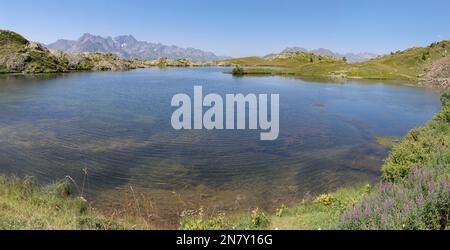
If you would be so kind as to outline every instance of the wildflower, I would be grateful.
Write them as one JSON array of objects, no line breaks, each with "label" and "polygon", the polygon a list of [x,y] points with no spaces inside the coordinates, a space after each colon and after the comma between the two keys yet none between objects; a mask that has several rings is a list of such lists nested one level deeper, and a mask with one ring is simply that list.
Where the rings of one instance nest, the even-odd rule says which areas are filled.
[{"label": "wildflower", "polygon": [[416,198],[416,202],[419,206],[420,205],[424,202],[424,198],[422,194],[420,194],[419,197]]},{"label": "wildflower", "polygon": [[354,213],[354,215],[356,218],[361,216],[361,212],[360,208],[355,208]]},{"label": "wildflower", "polygon": [[411,206],[410,205],[406,205],[406,207],[404,209],[404,213],[409,213],[411,210]]},{"label": "wildflower", "polygon": [[387,199],[384,203],[384,208],[387,209],[391,208],[392,207],[392,203],[390,199]]},{"label": "wildflower", "polygon": [[440,191],[446,190],[445,189],[447,182],[446,178],[442,178],[440,185]]},{"label": "wildflower", "polygon": [[435,191],[435,185],[434,181],[430,181],[428,187],[429,185],[429,194],[433,194]]},{"label": "wildflower", "polygon": [[364,212],[365,216],[369,216],[371,212],[370,208],[368,207],[366,207]]},{"label": "wildflower", "polygon": [[349,210],[348,213],[348,218],[351,219],[353,218],[353,210]]},{"label": "wildflower", "polygon": [[388,191],[391,187],[391,183],[387,182],[385,182],[382,186],[380,191],[383,193]]},{"label": "wildflower", "polygon": [[381,220],[381,224],[383,225],[386,224],[388,217],[388,216],[385,212],[382,216]]}]

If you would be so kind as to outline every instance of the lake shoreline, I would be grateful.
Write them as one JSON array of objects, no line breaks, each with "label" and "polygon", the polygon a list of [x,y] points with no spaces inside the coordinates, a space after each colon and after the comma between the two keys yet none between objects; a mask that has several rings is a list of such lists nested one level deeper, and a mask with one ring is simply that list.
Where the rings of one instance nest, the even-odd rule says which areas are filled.
[{"label": "lake shoreline", "polygon": [[[39,187],[31,177],[22,179],[1,177],[0,182],[1,189],[0,196],[0,202],[9,205],[1,207],[8,210],[1,212],[9,217],[8,222],[0,219],[1,227],[7,229],[101,229],[105,230],[128,229],[159,229],[173,227],[166,225],[152,224],[148,222],[148,215],[140,214],[138,201],[130,200],[130,209],[117,213],[104,213],[90,206],[88,202],[73,186],[69,188],[71,182],[66,180],[47,187]],[[257,208],[247,212],[237,211],[233,213],[218,214],[203,208],[183,211],[180,215],[180,228],[189,230],[206,229],[318,229],[340,228],[340,214],[347,209],[353,208],[366,197],[375,196],[383,184],[356,184],[341,188],[336,191],[307,198],[301,202],[287,206],[281,203],[275,211],[265,211]],[[399,141],[394,138],[396,145],[387,160],[383,167],[384,173],[380,178],[386,179],[395,184],[397,171],[402,166],[390,165],[396,162],[393,158],[405,145],[408,153],[410,146],[404,144],[409,143],[417,128]],[[429,127],[444,120],[443,126],[449,126],[448,105],[450,104],[444,95],[442,101],[442,108],[431,121],[424,125],[419,130]],[[57,202],[59,209],[48,208]],[[41,201],[40,206],[36,208],[36,199]],[[424,130],[426,134],[435,134],[435,132]],[[173,228],[178,228],[178,223],[174,223]],[[46,226],[42,225],[40,221],[46,221]],[[27,199],[20,199],[16,197],[27,197]],[[7,209],[14,207],[14,212]],[[409,164],[408,168],[412,169],[413,165]],[[390,138],[379,138],[384,141]],[[439,138],[439,134],[434,138]],[[390,142],[385,142],[391,146]]]}]

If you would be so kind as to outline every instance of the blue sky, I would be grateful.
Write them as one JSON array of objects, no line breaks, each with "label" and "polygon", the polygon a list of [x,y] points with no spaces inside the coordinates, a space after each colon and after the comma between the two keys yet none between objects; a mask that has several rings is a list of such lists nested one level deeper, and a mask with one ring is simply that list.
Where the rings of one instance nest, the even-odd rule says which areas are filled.
[{"label": "blue sky", "polygon": [[263,55],[274,52],[278,52],[289,46],[299,46],[311,49],[322,47],[331,49],[338,52],[355,52],[366,51],[378,53],[385,53],[414,46],[426,45],[434,41],[450,38],[450,1],[444,0],[417,1],[413,0],[375,0],[371,1],[359,0],[318,0],[314,1],[274,0],[166,0],[162,1],[138,0],[79,0],[75,1],[47,0],[34,1],[28,0],[2,2],[0,10],[0,28],[13,30],[22,34],[31,40],[49,43],[61,38],[76,39],[86,32],[106,36],[114,36],[124,34],[133,34],[138,40],[142,40],[186,47],[193,47],[214,52],[219,55],[240,56]]}]

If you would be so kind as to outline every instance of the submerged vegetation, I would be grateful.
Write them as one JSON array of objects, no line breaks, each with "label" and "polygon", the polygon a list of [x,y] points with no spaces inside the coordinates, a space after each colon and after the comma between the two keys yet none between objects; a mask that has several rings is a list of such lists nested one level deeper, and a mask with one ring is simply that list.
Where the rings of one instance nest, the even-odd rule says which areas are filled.
[{"label": "submerged vegetation", "polygon": [[[383,180],[376,185],[363,184],[340,189],[334,192],[314,197],[306,197],[300,204],[287,206],[282,204],[275,211],[266,211],[256,208],[247,212],[227,214],[207,211],[203,208],[181,212],[179,229],[193,230],[204,229],[380,229],[449,229],[450,222],[450,94],[446,94],[442,96],[442,109],[431,121],[422,127],[413,130],[402,140],[394,145],[392,151],[383,166]],[[150,228],[142,215],[123,217],[116,217],[103,215],[92,209],[82,195],[73,193],[68,182],[62,182],[43,188],[38,187],[32,178],[19,179],[0,177],[0,228],[5,229],[144,229]]]},{"label": "submerged vegetation", "polygon": [[290,207],[282,206],[272,215],[267,218],[271,221],[263,226],[257,226],[251,223],[249,214],[236,217],[226,217],[221,215],[220,220],[213,216],[201,219],[195,217],[181,225],[189,225],[188,229],[205,229],[212,225],[214,229],[221,228],[229,229],[238,228],[281,229],[401,229],[409,230],[416,229],[449,229],[450,223],[450,93],[442,95],[442,109],[429,123],[420,128],[412,130],[402,141],[394,145],[391,153],[383,167],[383,181],[375,186],[365,185],[341,189],[333,193],[321,195],[314,199],[305,200],[301,205]]},{"label": "submerged vegetation", "polygon": [[[392,147],[392,151],[384,163],[382,181],[374,186],[366,184],[340,189],[335,192],[305,199],[301,204],[290,206],[280,204],[279,208],[270,212],[255,208],[246,213],[234,214],[209,214],[203,209],[183,212],[180,217],[180,228],[192,230],[201,229],[448,229],[450,225],[450,94],[444,94],[441,99],[443,108],[428,124],[411,131],[400,142],[396,138],[378,137],[379,143],[388,147]],[[39,187],[33,178],[12,178],[0,177],[0,229],[149,229],[148,224],[140,217],[119,218],[105,216],[92,209],[82,195],[73,193],[70,183],[64,181],[47,187]],[[345,58],[338,59],[305,52],[287,52],[265,58],[253,57],[216,61],[213,65],[226,66],[235,66],[231,73],[236,76],[251,74],[310,76],[318,77],[419,80],[435,62],[445,61],[448,67],[450,45],[450,41],[442,41],[429,46],[399,51],[364,62],[349,64]],[[73,55],[47,49],[41,45],[27,40],[18,34],[10,31],[0,30],[0,73],[49,73],[88,70],[124,70],[132,68],[153,66],[166,67],[171,65],[184,67],[191,66],[192,62],[184,60],[161,59],[154,63],[124,60],[112,54],[94,53],[84,53]],[[269,66],[278,68],[244,68],[240,66]],[[439,76],[440,72],[433,72],[433,76]]]}]

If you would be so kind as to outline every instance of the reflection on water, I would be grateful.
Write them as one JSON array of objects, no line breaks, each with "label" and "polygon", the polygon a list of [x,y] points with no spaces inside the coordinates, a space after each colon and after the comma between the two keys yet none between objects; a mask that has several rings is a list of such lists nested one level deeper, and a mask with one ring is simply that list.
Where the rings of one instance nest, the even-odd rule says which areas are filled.
[{"label": "reflection on water", "polygon": [[[439,108],[439,95],[424,89],[378,83],[362,83],[354,82],[343,84],[313,83],[303,80],[276,77],[236,78],[223,73],[221,68],[200,68],[196,69],[152,69],[113,73],[91,73],[28,77],[18,76],[0,76],[0,168],[2,174],[33,175],[45,183],[57,180],[69,175],[81,180],[81,169],[89,168],[89,198],[102,208],[116,208],[121,206],[129,193],[131,186],[144,198],[152,201],[161,217],[168,218],[186,207],[215,206],[221,209],[247,209],[255,206],[270,208],[280,202],[287,202],[302,198],[306,194],[317,194],[362,181],[374,181],[380,175],[380,166],[388,150],[376,142],[375,136],[402,136],[409,130],[429,120]],[[276,141],[259,141],[259,131],[174,131],[169,123],[173,109],[169,104],[173,95],[179,93],[192,94],[194,85],[203,85],[204,93],[280,93],[280,138]]]}]

